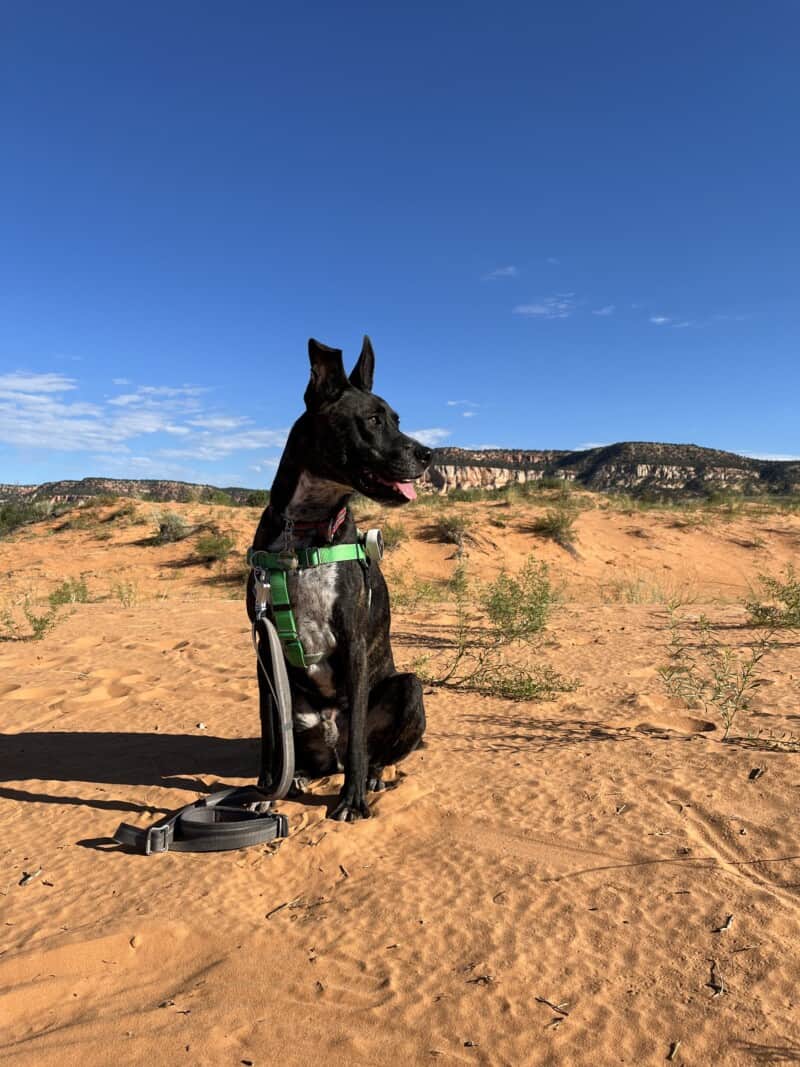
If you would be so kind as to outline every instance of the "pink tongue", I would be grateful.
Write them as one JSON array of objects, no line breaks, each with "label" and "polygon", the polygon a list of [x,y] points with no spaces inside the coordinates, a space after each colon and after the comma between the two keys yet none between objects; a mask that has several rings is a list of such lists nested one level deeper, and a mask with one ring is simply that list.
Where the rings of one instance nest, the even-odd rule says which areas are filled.
[{"label": "pink tongue", "polygon": [[412,501],[416,499],[417,495],[411,482],[396,482],[392,484],[393,488],[408,500]]}]

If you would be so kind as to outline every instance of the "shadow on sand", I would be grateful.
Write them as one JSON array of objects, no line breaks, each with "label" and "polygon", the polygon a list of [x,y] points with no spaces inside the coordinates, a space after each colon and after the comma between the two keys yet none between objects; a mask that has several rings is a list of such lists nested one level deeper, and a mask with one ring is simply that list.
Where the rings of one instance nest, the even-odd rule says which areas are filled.
[{"label": "shadow on sand", "polygon": [[[210,788],[198,777],[204,775],[226,778],[257,777],[260,743],[255,739],[232,739],[203,735],[149,733],[73,732],[25,732],[14,734],[0,734],[0,780],[13,783],[46,782],[94,783],[98,785],[152,786],[208,793]],[[60,795],[22,789],[0,786],[0,798],[49,804],[80,805],[106,810],[159,813],[168,810],[114,799]]]}]

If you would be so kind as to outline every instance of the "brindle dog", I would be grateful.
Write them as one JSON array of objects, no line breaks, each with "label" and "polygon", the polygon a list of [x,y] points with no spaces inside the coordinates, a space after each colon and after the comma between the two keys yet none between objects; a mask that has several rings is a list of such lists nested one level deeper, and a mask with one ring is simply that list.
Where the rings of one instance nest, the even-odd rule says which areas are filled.
[{"label": "brindle dog", "polygon": [[[302,789],[303,781],[344,770],[344,785],[331,818],[348,821],[370,816],[366,792],[383,790],[382,769],[402,759],[418,746],[426,726],[421,684],[415,674],[396,672],[390,641],[390,607],[386,583],[377,563],[352,560],[288,572],[288,588],[300,638],[308,655],[323,658],[304,669],[287,665],[292,693],[297,785]],[[416,497],[412,484],[430,464],[431,450],[400,431],[398,416],[386,401],[373,393],[374,353],[368,336],[350,378],[345,375],[341,351],[309,340],[311,378],[304,397],[306,410],[293,425],[253,542],[253,550],[283,551],[356,542],[357,532],[348,502],[355,491],[385,505],[401,506]],[[260,670],[258,674],[262,737],[260,785],[268,790],[271,784],[270,761],[273,749],[271,692]],[[252,574],[247,590],[247,610],[252,622],[255,614]],[[269,646],[261,633],[262,655]]]}]

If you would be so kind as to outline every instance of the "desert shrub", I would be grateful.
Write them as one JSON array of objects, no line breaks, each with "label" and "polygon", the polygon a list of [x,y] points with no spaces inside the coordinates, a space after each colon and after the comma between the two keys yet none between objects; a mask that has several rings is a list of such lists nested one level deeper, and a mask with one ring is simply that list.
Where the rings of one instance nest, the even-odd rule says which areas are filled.
[{"label": "desert shrub", "polygon": [[131,499],[124,502],[121,506],[101,520],[103,523],[118,522],[126,520],[131,521],[135,518],[137,511],[136,505]]},{"label": "desert shrub", "polygon": [[465,515],[455,513],[438,516],[432,526],[432,535],[445,542],[454,544],[461,548],[471,526],[471,520]]},{"label": "desert shrub", "polygon": [[696,624],[696,636],[690,633],[690,622],[670,612],[670,627],[669,662],[657,670],[667,692],[683,701],[688,708],[701,708],[706,715],[715,714],[722,721],[724,728],[723,741],[728,739],[730,731],[740,713],[749,709],[751,696],[762,680],[757,674],[758,665],[774,647],[774,631],[769,632],[745,650],[736,650],[724,644],[714,632],[708,619],[702,614]]},{"label": "desert shrub", "polygon": [[190,536],[191,530],[181,515],[175,512],[164,512],[157,516],[158,531],[155,537],[155,542],[161,544],[178,542]]},{"label": "desert shrub", "polygon": [[252,507],[265,507],[268,505],[270,497],[269,491],[265,490],[254,490],[249,492],[245,500],[245,505]]},{"label": "desert shrub", "polygon": [[64,581],[54,590],[49,595],[48,600],[53,611],[62,605],[87,602],[89,598],[86,580],[82,577],[78,579],[68,579]]},{"label": "desert shrub", "polygon": [[788,564],[780,578],[759,575],[759,581],[764,595],[769,602],[765,602],[754,598],[746,602],[745,606],[748,612],[751,624],[755,626],[785,627],[794,628],[800,627],[800,581],[795,572],[792,564]]},{"label": "desert shrub", "polygon": [[34,640],[42,639],[54,627],[56,620],[57,609],[52,607],[50,611],[41,614],[37,614],[30,599],[26,597],[23,607],[23,612],[32,632],[31,635]]},{"label": "desert shrub", "polygon": [[405,541],[407,540],[407,532],[405,527],[401,524],[385,523],[382,530],[383,543],[386,551],[392,551]]},{"label": "desert shrub", "polygon": [[226,560],[235,547],[235,541],[230,535],[211,531],[199,537],[196,544],[197,555],[206,562]]},{"label": "desert shrub", "polygon": [[21,527],[40,521],[48,517],[49,511],[46,505],[36,503],[19,501],[11,501],[0,505],[0,538],[7,536]]},{"label": "desert shrub", "polygon": [[539,536],[551,539],[563,547],[571,547],[576,539],[576,533],[574,527],[575,518],[573,513],[567,509],[562,507],[547,510],[544,515],[536,518],[531,525],[531,531]]},{"label": "desert shrub", "polygon": [[220,505],[233,506],[234,501],[230,494],[222,490],[214,489],[209,494],[207,498],[209,503]]},{"label": "desert shrub", "polygon": [[[20,595],[5,599],[0,607],[0,640],[18,640],[22,641],[42,639],[55,625],[58,607],[52,605],[49,610],[42,613],[36,607],[34,594],[30,590]],[[30,632],[25,633],[20,624],[20,614],[26,620]]]},{"label": "desert shrub", "polygon": [[482,604],[491,623],[495,629],[502,632],[509,641],[525,640],[544,629],[555,598],[555,594],[549,578],[549,570],[547,564],[530,556],[516,578],[503,571],[493,582],[487,585],[482,595]]},{"label": "desert shrub", "polygon": [[[509,661],[508,652],[515,646],[528,646],[544,627],[554,597],[546,567],[530,557],[516,579],[503,574],[483,588],[473,590],[464,562],[458,565],[449,584],[449,593],[454,602],[456,619],[449,657],[444,663],[431,664],[429,656],[418,660],[415,667],[423,681],[430,685],[470,690],[514,700],[549,699],[559,692],[571,691],[577,687],[577,681],[562,676],[547,665],[522,666]],[[477,602],[483,606],[487,618],[475,620],[470,609]]]}]

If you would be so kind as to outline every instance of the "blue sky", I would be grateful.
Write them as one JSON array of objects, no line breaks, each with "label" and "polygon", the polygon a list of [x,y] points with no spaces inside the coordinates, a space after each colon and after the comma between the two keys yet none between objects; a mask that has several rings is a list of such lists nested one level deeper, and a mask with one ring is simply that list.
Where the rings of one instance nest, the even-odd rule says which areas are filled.
[{"label": "blue sky", "polygon": [[310,334],[356,358],[364,331],[371,335],[377,355],[376,387],[427,442],[453,445],[573,448],[625,439],[688,442],[769,456],[797,456],[799,375],[797,275],[800,76],[796,59],[800,9],[795,2],[599,3],[237,3],[93,4],[6,6],[2,34],[0,220],[0,482],[30,482],[88,475],[183,478],[220,484],[269,485],[286,430],[301,409]]}]

